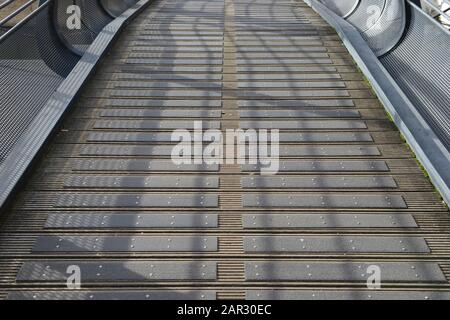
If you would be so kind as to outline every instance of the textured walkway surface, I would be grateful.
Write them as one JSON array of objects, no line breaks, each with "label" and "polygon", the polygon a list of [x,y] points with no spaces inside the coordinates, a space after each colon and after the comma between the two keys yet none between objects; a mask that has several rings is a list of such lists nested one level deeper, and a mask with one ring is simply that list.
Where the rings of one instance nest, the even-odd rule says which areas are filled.
[{"label": "textured walkway surface", "polygon": [[[129,25],[85,89],[21,191],[3,215],[0,236],[0,298],[168,299],[361,298],[450,298],[450,215],[442,203],[334,31],[301,1],[249,0],[157,0]],[[272,128],[281,130],[281,171],[275,176],[260,175],[259,167],[252,165],[174,165],[171,160],[171,132],[178,128],[192,128],[194,120],[202,120],[205,129]],[[68,291],[65,280],[73,271],[73,265],[81,269],[81,291]],[[367,291],[366,282],[374,268],[381,271],[381,290]]]}]

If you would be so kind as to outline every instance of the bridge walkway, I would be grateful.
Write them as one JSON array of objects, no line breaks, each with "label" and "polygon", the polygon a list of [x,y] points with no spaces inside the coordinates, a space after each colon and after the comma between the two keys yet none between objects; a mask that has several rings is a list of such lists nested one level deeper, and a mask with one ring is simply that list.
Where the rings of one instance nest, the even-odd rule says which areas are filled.
[{"label": "bridge walkway", "polygon": [[[160,0],[153,3],[126,28],[80,96],[32,172],[26,184],[2,217],[0,237],[0,298],[160,299],[369,298],[450,298],[450,218],[449,213],[335,32],[302,1],[248,0]],[[220,164],[174,164],[170,157],[175,144],[170,140],[173,129],[194,129],[194,123],[201,121],[203,129],[280,129],[280,169],[277,175],[261,175],[263,165]],[[81,290],[68,290],[66,277],[76,275],[77,267],[81,272]],[[381,276],[381,290],[367,290],[367,280],[379,271]]]}]

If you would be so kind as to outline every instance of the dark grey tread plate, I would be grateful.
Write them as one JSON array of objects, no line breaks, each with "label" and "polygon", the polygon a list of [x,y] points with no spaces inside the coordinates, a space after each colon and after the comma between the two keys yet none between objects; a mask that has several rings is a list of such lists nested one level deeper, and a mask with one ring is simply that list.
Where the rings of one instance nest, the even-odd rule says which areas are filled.
[{"label": "dark grey tread plate", "polygon": [[346,290],[312,289],[296,290],[281,289],[277,290],[247,290],[246,295],[246,300],[450,300],[450,291],[420,291],[388,290],[379,289],[377,290]]},{"label": "dark grey tread plate", "polygon": [[[155,59],[184,59],[188,58],[201,59],[219,59],[223,58],[223,52],[200,52],[196,53],[184,52],[173,52],[167,53],[158,52],[132,51],[128,56],[129,58],[146,59],[144,58],[150,59],[148,58]],[[219,37],[209,36],[204,36],[203,39],[208,40],[217,40],[221,41],[223,38],[223,36]],[[190,37],[180,37],[174,40],[180,41],[191,40],[201,40]],[[154,37],[160,40],[172,40],[170,39],[162,39],[159,37]]]},{"label": "dark grey tread plate", "polygon": [[238,65],[265,65],[269,64],[276,65],[280,65],[285,66],[283,65],[308,64],[331,64],[334,62],[328,58],[306,58],[300,59],[302,58],[293,59],[286,58],[268,59],[255,59],[257,58],[249,59],[239,59],[238,57],[237,62]]},{"label": "dark grey tread plate", "polygon": [[[330,55],[322,49],[318,51],[300,52],[275,52],[277,53],[269,52],[247,52],[237,51],[236,60],[238,64],[244,63],[248,63],[252,64],[254,60],[258,63],[261,61],[266,60],[270,64],[277,61],[282,64],[285,64],[285,62],[290,62],[301,61],[310,59],[315,60],[330,59]],[[248,39],[243,41],[251,42],[253,41]]]},{"label": "dark grey tread plate", "polygon": [[301,253],[305,254],[314,253],[344,253],[348,254],[357,253],[363,254],[384,253],[393,253],[397,254],[408,253],[417,253],[421,254],[430,253],[430,249],[425,241],[422,237],[410,236],[370,236],[366,235],[362,236],[358,235],[338,236],[318,236],[301,235],[297,236],[248,236],[244,237],[244,249],[246,252],[257,253],[261,252],[272,253]]},{"label": "dark grey tread plate", "polygon": [[159,97],[159,98],[164,97],[170,98],[177,97],[207,98],[219,98],[222,96],[222,92],[217,90],[215,91],[209,90],[191,89],[193,90],[182,89],[176,90],[178,89],[158,90],[154,89],[138,90],[129,90],[117,89],[111,92],[111,97],[127,97],[131,98],[135,97],[146,97],[150,98]]},{"label": "dark grey tread plate", "polygon": [[121,176],[111,176],[101,175],[97,176],[93,175],[77,175],[68,177],[64,183],[64,187],[73,188],[122,188],[163,189],[167,188],[172,189],[190,189],[194,188],[205,189],[213,189],[219,187],[219,177],[191,176],[156,175],[134,176],[123,175]]},{"label": "dark grey tread plate", "polygon": [[241,118],[359,118],[361,115],[358,110],[352,110],[348,109],[340,110],[301,110],[297,109],[285,110],[281,109],[263,110],[258,109],[256,110],[240,110],[239,113]]},{"label": "dark grey tread plate", "polygon": [[[242,90],[244,89],[238,91],[237,95],[241,98],[271,99],[274,98],[289,98],[316,97],[320,98],[327,97],[349,97],[350,95],[347,90],[331,90],[327,89],[317,90],[293,90],[295,89],[288,90],[270,89],[262,90],[264,89],[254,90]],[[181,96],[181,89],[179,93]]]},{"label": "dark grey tread plate", "polygon": [[363,262],[311,262],[278,261],[274,262],[245,262],[245,273],[246,281],[316,281],[345,282],[349,281],[366,283],[371,273],[366,272],[370,266],[378,266],[381,272],[381,278],[383,283],[398,282],[411,282],[415,283],[428,282],[442,283],[447,282],[446,278],[437,263],[431,262],[384,262],[374,261],[373,263]]},{"label": "dark grey tread plate", "polygon": [[[320,156],[325,157],[330,156],[379,156],[381,154],[378,148],[374,146],[320,146],[315,145],[311,146],[280,146],[280,156],[287,156],[291,157],[295,156],[299,157],[304,156]],[[144,146],[136,145],[132,146],[116,145],[89,145],[81,147],[79,154],[85,156],[172,156],[173,146]]]},{"label": "dark grey tread plate", "polygon": [[196,88],[207,89],[209,88],[214,89],[222,89],[222,82],[214,81],[194,81],[187,79],[187,81],[170,80],[160,81],[162,80],[151,81],[147,80],[135,81],[115,81],[107,87],[109,88],[120,89],[182,89]]},{"label": "dark grey tread plate", "polygon": [[55,261],[25,262],[22,266],[17,276],[17,282],[33,281],[36,282],[65,282],[67,278],[71,273],[67,273],[69,266],[76,266],[80,268],[82,278],[84,282],[98,282],[105,281],[130,282],[143,281],[147,282],[162,281],[182,281],[193,280],[200,281],[215,280],[217,276],[217,267],[215,262],[179,262],[173,261],[169,262],[137,261],[99,261],[93,262],[59,262]]},{"label": "dark grey tread plate", "polygon": [[186,164],[176,165],[170,160],[118,160],[110,159],[102,160],[98,159],[96,160],[75,160],[72,165],[72,170],[81,171],[122,171],[126,172],[143,171],[178,171],[183,172],[192,171],[215,172],[219,170],[219,165],[197,164]]},{"label": "dark grey tread plate", "polygon": [[276,214],[264,213],[266,214],[247,214],[243,216],[243,227],[246,229],[279,229],[306,228],[360,228],[417,228],[418,226],[412,215],[408,214],[319,214],[286,214],[282,213]]},{"label": "dark grey tread plate", "polygon": [[321,64],[320,67],[313,66],[312,63],[308,65],[304,66],[289,65],[285,66],[269,65],[237,65],[237,72],[242,73],[253,73],[257,72],[264,73],[270,73],[274,72],[275,73],[292,74],[304,72],[310,72],[315,70],[312,68],[320,68],[322,73],[322,71],[336,71],[336,68],[330,65],[326,64]]},{"label": "dark grey tread plate", "polygon": [[382,208],[387,209],[389,208],[406,209],[407,206],[402,196],[394,195],[340,195],[332,194],[316,195],[318,194],[304,195],[276,194],[243,194],[243,206],[246,207],[273,208],[271,207],[314,208]]},{"label": "dark grey tread plate", "polygon": [[361,189],[376,188],[396,188],[397,184],[393,178],[389,176],[364,176],[360,177],[354,176],[322,176],[300,177],[245,177],[241,178],[241,183],[243,188],[268,188],[272,189],[285,188],[312,188],[316,189],[341,188],[357,188]]},{"label": "dark grey tread plate", "polygon": [[[221,110],[202,110],[172,109],[166,110],[168,109],[116,109],[114,110],[103,110],[99,113],[101,117],[113,117],[136,118],[147,118],[145,117],[154,118],[196,118],[221,118]],[[346,114],[344,110],[344,114]]]},{"label": "dark grey tread plate", "polygon": [[145,107],[168,108],[174,108],[178,107],[189,108],[219,108],[223,105],[221,100],[207,100],[189,99],[191,100],[179,99],[176,100],[168,98],[163,100],[159,99],[112,99],[105,102],[105,107]]},{"label": "dark grey tread plate", "polygon": [[45,224],[45,228],[50,229],[81,229],[130,228],[138,229],[149,228],[218,228],[218,214],[184,213],[180,213],[168,212],[163,214],[133,213],[94,213],[74,214],[54,213],[49,215]]},{"label": "dark grey tread plate", "polygon": [[84,290],[68,291],[36,291],[32,292],[26,291],[12,292],[8,294],[7,299],[12,300],[87,300],[99,301],[112,300],[134,300],[132,301],[141,300],[215,300],[216,298],[217,292],[213,290],[178,290],[174,289],[168,290],[137,290],[133,291],[129,290],[111,291],[88,291]]},{"label": "dark grey tread plate", "polygon": [[372,142],[373,139],[370,133],[359,132],[355,133],[346,132],[340,133],[324,133],[318,132],[296,133],[290,133],[283,132],[279,134],[279,142],[295,142],[299,143],[306,142],[306,143],[311,142]]},{"label": "dark grey tread plate", "polygon": [[269,107],[280,108],[292,108],[315,107],[354,107],[354,101],[347,99],[316,99],[314,100],[238,100],[237,103],[238,107],[242,108],[249,107],[258,107],[265,108]]},{"label": "dark grey tread plate", "polygon": [[109,208],[114,207],[133,208],[159,207],[176,208],[183,208],[196,207],[200,208],[217,207],[219,198],[216,194],[179,194],[171,193],[171,195],[163,194],[147,194],[137,193],[139,194],[121,193],[108,194],[102,193],[64,193],[59,196],[53,206],[63,208],[77,207],[82,208]]},{"label": "dark grey tread plate", "polygon": [[[99,142],[103,143],[116,142],[129,142],[133,143],[152,142],[179,142],[180,138],[176,135],[172,137],[172,133],[168,132],[159,132],[155,133],[147,132],[105,132],[91,132],[86,136],[86,141],[91,142]],[[211,137],[206,136],[208,135],[202,135],[202,137],[198,137],[197,135],[191,135],[190,137],[185,137],[185,142],[188,138],[192,141],[216,141]]]},{"label": "dark grey tread plate", "polygon": [[160,59],[154,58],[156,59],[146,58],[148,59],[142,58],[130,58],[125,61],[128,64],[133,64],[156,65],[223,65],[223,59],[184,59],[180,58],[168,59]]},{"label": "dark grey tread plate", "polygon": [[[388,172],[389,169],[385,161],[368,161],[346,160],[339,161],[325,160],[320,161],[316,160],[308,161],[304,160],[298,161],[279,161],[279,172],[296,172],[300,173],[307,172]],[[263,166],[259,164],[246,164],[241,166],[241,170],[244,172],[253,172],[260,171]]]},{"label": "dark grey tread plate", "polygon": [[119,80],[147,80],[156,81],[167,80],[172,81],[176,80],[185,81],[195,81],[200,80],[207,81],[205,80],[217,81],[222,80],[223,77],[222,74],[200,74],[194,73],[188,74],[179,72],[181,73],[153,73],[149,74],[145,73],[119,73],[114,75],[115,78]]},{"label": "dark grey tread plate", "polygon": [[262,80],[265,81],[269,81],[273,80],[277,81],[281,80],[286,81],[311,80],[325,80],[338,79],[342,79],[341,75],[332,73],[312,73],[290,74],[277,74],[273,73],[263,74],[258,73],[256,74],[237,74],[238,81],[258,81]]},{"label": "dark grey tread plate", "polygon": [[218,250],[217,237],[213,236],[38,236],[32,250],[34,252],[214,252]]},{"label": "dark grey tread plate", "polygon": [[309,88],[346,88],[345,82],[337,81],[309,81],[311,82],[305,81],[238,81],[238,87],[246,89],[247,88],[259,88],[257,89],[265,88],[270,89],[274,88],[276,89],[280,88],[285,89],[291,89],[296,88],[300,89]]},{"label": "dark grey tread plate", "polygon": [[[94,123],[93,128],[96,129],[184,129],[188,130],[190,129],[194,129],[194,121],[184,121],[180,120],[176,121],[162,120],[164,121],[150,120],[99,120]],[[221,125],[220,121],[203,121],[202,125],[204,129],[220,129]]]},{"label": "dark grey tread plate", "polygon": [[318,120],[278,121],[269,121],[258,120],[254,121],[240,121],[240,127],[246,129],[250,128],[255,129],[366,129],[367,127],[366,122],[359,120]]},{"label": "dark grey tread plate", "polygon": [[133,145],[129,146],[117,145],[90,145],[82,147],[80,151],[80,155],[99,156],[171,156],[174,149],[174,146],[158,145],[154,146],[148,145],[150,146]]},{"label": "dark grey tread plate", "polygon": [[172,52],[170,53],[179,52],[200,52],[223,53],[223,46],[172,46],[174,45],[169,46],[165,46],[162,44],[154,44],[150,47],[147,42],[137,40],[133,40],[130,44],[133,48],[133,52],[143,52],[141,51],[150,52]]},{"label": "dark grey tread plate", "polygon": [[[282,58],[280,59],[303,58],[329,58],[329,56],[326,52],[326,48],[322,47],[318,47],[317,50],[306,52],[303,51],[293,52],[241,52],[243,51],[238,52],[237,57],[240,59],[261,59],[266,58],[271,59]],[[340,76],[335,74],[336,78],[340,78]],[[313,76],[315,75],[310,75]],[[320,79],[320,75],[319,76]]]}]

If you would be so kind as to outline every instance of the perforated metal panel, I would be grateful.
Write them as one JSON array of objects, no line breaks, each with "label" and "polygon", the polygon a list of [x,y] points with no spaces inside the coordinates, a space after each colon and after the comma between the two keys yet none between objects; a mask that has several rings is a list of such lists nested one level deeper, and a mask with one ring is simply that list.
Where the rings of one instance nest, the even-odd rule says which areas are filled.
[{"label": "perforated metal panel", "polygon": [[[402,37],[405,28],[406,22],[405,1],[391,0],[386,0],[385,4],[383,8],[372,7],[367,7],[367,11],[374,13],[381,9],[381,14],[374,24],[369,28],[362,32],[362,35],[377,56],[381,56],[395,47]],[[374,19],[369,17],[369,21]]]},{"label": "perforated metal panel", "polygon": [[138,2],[138,0],[100,0],[100,3],[102,7],[107,13],[111,15],[111,17],[117,17],[129,8]]},{"label": "perforated metal panel", "polygon": [[62,46],[50,22],[54,18],[52,13],[53,7],[50,3],[42,6],[32,18],[0,40],[0,129],[0,164],[25,130],[78,61],[78,57]]},{"label": "perforated metal panel", "polygon": [[321,0],[327,7],[341,16],[345,16],[349,22],[353,24],[360,32],[363,37],[367,42],[377,56],[381,56],[391,50],[400,40],[403,34],[406,22],[405,1],[391,0],[344,1],[339,1]]},{"label": "perforated metal panel", "polygon": [[83,13],[81,17],[84,25],[97,35],[105,26],[114,19],[110,16],[109,16],[100,3],[100,1],[84,0],[74,0],[75,4],[82,8]]},{"label": "perforated metal panel", "polygon": [[402,40],[395,49],[380,59],[383,64],[417,109],[446,147],[450,151],[450,57],[450,33],[434,22],[416,7],[409,5],[410,19],[407,31]]},{"label": "perforated metal panel", "polygon": [[[84,57],[84,64],[76,74],[70,74],[80,60],[80,56],[100,31],[113,19],[99,9],[97,1],[82,1],[50,0],[41,2],[41,6],[0,39],[0,171],[5,181],[5,187],[1,195],[3,202],[45,139],[74,96],[73,92],[78,89],[105,49],[105,45],[112,40],[111,33],[109,36],[103,35],[103,43],[97,47],[92,56]],[[78,4],[82,12],[82,30],[69,31],[66,22],[69,14],[66,10],[70,4]],[[31,138],[22,136],[33,131],[36,135],[37,139],[31,139],[34,146],[25,147]],[[17,167],[11,168],[10,164],[2,166],[6,158],[8,163],[17,162]],[[122,25],[121,21],[111,29],[112,35]],[[56,92],[58,88],[65,93]],[[14,155],[10,154],[14,149]]]},{"label": "perforated metal panel", "polygon": [[333,11],[337,14],[343,17],[347,16],[353,12],[360,2],[360,0],[339,1],[333,0],[319,0],[323,3]]},{"label": "perforated metal panel", "polygon": [[[346,19],[359,30],[366,41],[378,56],[382,56],[380,60],[414,105],[446,147],[450,149],[450,122],[449,118],[450,84],[450,62],[448,53],[450,52],[450,41],[449,32],[429,17],[421,10],[407,1],[385,0],[368,0],[361,3],[357,9]],[[334,2],[322,0],[330,8],[334,7]]]},{"label": "perforated metal panel", "polygon": [[84,22],[87,11],[84,7],[79,7],[82,21],[80,29],[76,28],[71,29],[67,27],[67,22],[70,15],[66,12],[70,6],[79,5],[76,0],[58,0],[54,7],[54,21],[55,27],[59,35],[64,42],[65,45],[78,55],[82,55],[92,43],[95,39],[99,31],[93,30]]}]

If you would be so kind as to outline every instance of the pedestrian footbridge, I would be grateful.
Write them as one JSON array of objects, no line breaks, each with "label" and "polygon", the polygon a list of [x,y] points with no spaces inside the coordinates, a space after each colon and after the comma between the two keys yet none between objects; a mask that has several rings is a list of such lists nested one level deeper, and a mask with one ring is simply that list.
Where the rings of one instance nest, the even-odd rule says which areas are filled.
[{"label": "pedestrian footbridge", "polygon": [[[35,1],[33,12],[14,26],[6,26],[16,14],[7,14],[0,22],[0,299],[444,299],[450,299],[450,190],[450,39],[448,30],[411,1],[385,0],[362,1],[300,0],[62,0]],[[238,130],[259,136],[257,159],[249,158],[251,145],[239,149],[247,154],[225,152],[231,141],[226,134]],[[192,150],[192,162],[174,162],[174,133],[193,133],[185,143]],[[267,131],[269,161],[278,161],[275,172],[265,173],[259,146]],[[213,136],[221,138],[214,141],[225,161],[206,161],[204,156]],[[5,10],[12,1],[0,2],[0,10]],[[235,143],[245,145],[245,138]]]}]

